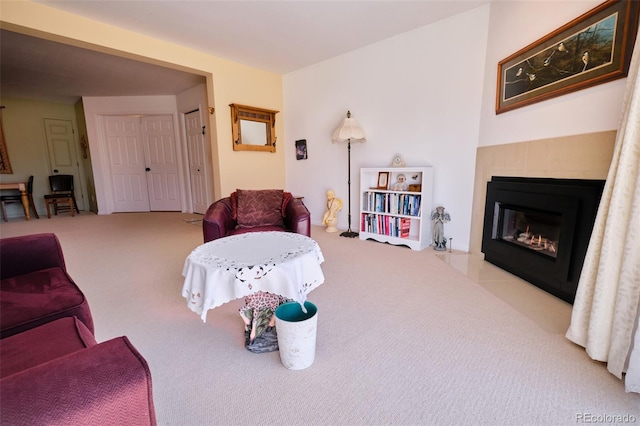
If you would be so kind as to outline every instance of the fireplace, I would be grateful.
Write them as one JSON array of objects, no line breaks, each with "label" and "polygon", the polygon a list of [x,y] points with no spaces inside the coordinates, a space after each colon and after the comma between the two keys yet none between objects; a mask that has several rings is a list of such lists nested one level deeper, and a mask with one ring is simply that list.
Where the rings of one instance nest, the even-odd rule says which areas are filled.
[{"label": "fireplace", "polygon": [[482,242],[482,251],[485,255],[485,260],[528,281],[546,291],[568,302],[573,303],[579,278],[604,184],[603,180],[494,177],[487,184],[487,191]]}]

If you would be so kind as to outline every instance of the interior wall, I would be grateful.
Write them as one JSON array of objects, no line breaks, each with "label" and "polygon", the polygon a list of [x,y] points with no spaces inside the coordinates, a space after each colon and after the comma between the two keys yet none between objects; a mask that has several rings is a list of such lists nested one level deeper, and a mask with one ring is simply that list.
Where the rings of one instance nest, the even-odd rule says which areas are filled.
[{"label": "interior wall", "polygon": [[[214,76],[216,100],[215,111],[218,140],[217,152],[219,157],[219,163],[215,166],[219,168],[221,193],[218,198],[227,196],[237,189],[280,189],[285,187],[285,163],[284,122],[286,117],[282,101],[283,88],[281,75],[265,73],[256,73],[253,69],[246,67],[220,67]],[[231,124],[231,110],[229,105],[233,103],[279,111],[276,115],[275,127],[276,133],[276,152],[234,151]]]},{"label": "interior wall", "polygon": [[[216,198],[238,187],[284,187],[304,197],[312,213],[312,221],[318,225],[324,211],[326,189],[332,188],[346,201],[346,147],[330,143],[330,135],[350,108],[368,135],[368,144],[353,146],[353,168],[387,165],[395,153],[403,155],[409,165],[434,165],[434,204],[445,205],[453,218],[444,231],[453,238],[453,248],[464,250],[469,248],[476,150],[477,146],[487,146],[613,130],[617,129],[625,83],[622,79],[495,116],[494,112],[497,62],[599,4],[600,0],[554,1],[552,12],[546,0],[495,2],[287,75],[283,79],[277,75],[241,65],[186,48],[56,10],[35,2],[2,2],[2,27],[16,31],[165,64],[200,73],[207,77],[207,100],[217,111],[209,117],[217,135],[212,141],[212,156],[217,174]],[[229,104],[234,102],[283,111],[277,116],[278,154],[233,152],[231,142]],[[298,139],[308,139],[309,160],[295,160],[294,142]],[[339,227],[346,227],[346,208],[339,215]],[[357,211],[359,203],[352,188],[353,211]],[[358,178],[354,171],[352,186],[357,188]]]},{"label": "interior wall", "polygon": [[547,0],[520,0],[518,1],[498,1],[491,4],[487,53],[484,65],[484,89],[479,139],[479,146],[502,144],[613,130],[617,130],[621,118],[622,104],[626,79],[620,79],[500,114],[495,115],[495,104],[497,84],[497,63],[602,3],[602,0],[555,0],[552,7]]},{"label": "interior wall", "polygon": [[[345,205],[338,216],[338,228],[346,229],[348,225],[348,168],[346,144],[332,144],[331,135],[349,110],[366,134],[367,143],[353,143],[351,150],[351,191],[352,229],[358,230],[360,201],[358,195],[360,167],[389,167],[395,154],[401,154],[408,166],[434,166],[433,205],[423,207],[428,215],[438,205],[445,206],[452,219],[445,227],[445,233],[455,249],[468,250],[475,160],[482,94],[483,69],[489,13],[489,6],[484,6],[285,75],[284,86],[287,187],[296,195],[302,196],[312,215],[312,223],[320,225],[326,206],[326,191],[332,188]],[[308,160],[296,160],[294,144],[297,139],[307,139]]]},{"label": "interior wall", "polygon": [[[626,79],[620,79],[498,115],[494,114],[498,62],[598,5],[601,0],[570,1],[554,1],[552,14],[546,0],[499,1],[301,70],[286,75],[284,91],[287,116],[285,132],[287,139],[287,187],[304,196],[315,224],[320,224],[325,207],[325,192],[332,187],[343,200],[347,198],[346,147],[332,144],[329,137],[348,108],[367,133],[367,143],[352,145],[352,211],[357,212],[360,204],[353,186],[358,187],[358,168],[387,165],[394,153],[402,154],[409,165],[434,165],[434,205],[445,205],[452,218],[445,228],[455,250],[477,250],[477,230],[471,230],[476,207],[474,201],[485,196],[477,190],[487,182],[476,182],[476,151],[478,147],[569,137],[571,147],[577,151],[565,164],[592,154],[596,157],[610,147],[610,138],[603,146],[589,138],[570,136],[616,131],[619,122]],[[295,160],[294,145],[296,139],[307,139],[309,160]],[[535,144],[527,143],[527,149],[517,149],[518,155],[527,155],[533,149],[533,158],[520,158],[515,164],[536,159]],[[549,158],[562,159],[569,154],[562,148],[556,153],[545,141],[542,145],[550,149]],[[345,207],[339,216],[339,227],[347,228],[346,200]],[[564,171],[559,161],[557,175],[571,174],[571,169]],[[599,165],[592,172],[600,177],[603,171]],[[541,177],[552,172],[543,168]],[[534,169],[523,169],[522,173],[529,173]]]},{"label": "interior wall", "polygon": [[[282,188],[285,183],[284,155],[279,145],[276,154],[238,152],[232,151],[231,122],[229,104],[238,103],[282,111],[282,77],[277,74],[246,66],[185,47],[51,8],[39,3],[28,1],[2,2],[2,14],[0,22],[3,28],[56,41],[171,67],[205,76],[207,83],[207,105],[216,109],[215,115],[207,115],[209,129],[215,129],[216,135],[211,138],[215,198],[226,195],[237,187],[253,189],[269,187]],[[278,115],[276,123],[276,133],[280,142],[283,138],[282,116]]]},{"label": "interior wall", "polygon": [[568,1],[553,1],[553,14],[544,0],[524,0],[513,2],[492,2],[491,7],[487,53],[484,77],[484,88],[476,168],[470,252],[479,254],[481,250],[482,222],[486,192],[486,184],[494,175],[511,176],[593,179],[605,179],[611,161],[616,132],[621,118],[626,78],[606,83],[500,114],[495,113],[498,62],[553,31],[602,3],[600,0]]}]

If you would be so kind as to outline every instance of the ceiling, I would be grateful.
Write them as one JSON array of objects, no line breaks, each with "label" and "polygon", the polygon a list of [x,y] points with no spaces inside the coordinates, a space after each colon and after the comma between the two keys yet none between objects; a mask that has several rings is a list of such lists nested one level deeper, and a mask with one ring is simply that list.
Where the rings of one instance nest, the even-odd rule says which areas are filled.
[{"label": "ceiling", "polygon": [[[283,74],[308,66],[353,50],[489,3],[492,0],[342,1],[220,1],[214,0],[184,1],[106,0],[54,1],[45,0],[36,2],[55,8],[251,66]],[[204,81],[204,77],[185,72],[2,30],[0,34],[0,93],[5,96],[73,103],[82,96],[110,96],[175,94]]]}]

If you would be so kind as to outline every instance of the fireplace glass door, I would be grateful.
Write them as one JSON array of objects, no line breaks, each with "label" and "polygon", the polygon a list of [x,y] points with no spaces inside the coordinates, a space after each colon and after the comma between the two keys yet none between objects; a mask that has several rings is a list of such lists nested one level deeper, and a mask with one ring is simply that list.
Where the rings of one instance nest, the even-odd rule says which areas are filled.
[{"label": "fireplace glass door", "polygon": [[487,185],[482,247],[486,260],[506,270],[571,303],[575,296],[577,285],[602,191],[604,181],[566,179],[494,177]]},{"label": "fireplace glass door", "polygon": [[558,253],[562,216],[558,214],[524,209],[520,207],[504,206],[497,203],[499,207],[498,231],[496,237],[514,245],[528,249],[556,259]]}]

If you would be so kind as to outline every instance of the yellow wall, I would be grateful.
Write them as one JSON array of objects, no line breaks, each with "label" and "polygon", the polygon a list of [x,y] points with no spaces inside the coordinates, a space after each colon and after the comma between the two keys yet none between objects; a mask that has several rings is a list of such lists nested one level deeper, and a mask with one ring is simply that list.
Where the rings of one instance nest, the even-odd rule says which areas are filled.
[{"label": "yellow wall", "polygon": [[[229,104],[237,103],[282,111],[282,77],[277,74],[239,64],[204,53],[71,14],[28,1],[2,1],[2,14],[0,18],[0,26],[5,29],[56,41],[183,70],[207,77],[207,93],[210,105],[215,107],[215,114],[207,116],[211,119],[208,127],[216,132],[212,142],[215,195],[216,199],[238,188],[253,189],[264,188],[284,188],[285,180],[284,153],[281,144],[275,153],[249,152],[236,152],[232,150],[231,124]],[[283,140],[282,114],[278,114],[276,120],[276,133],[279,142]]]}]

